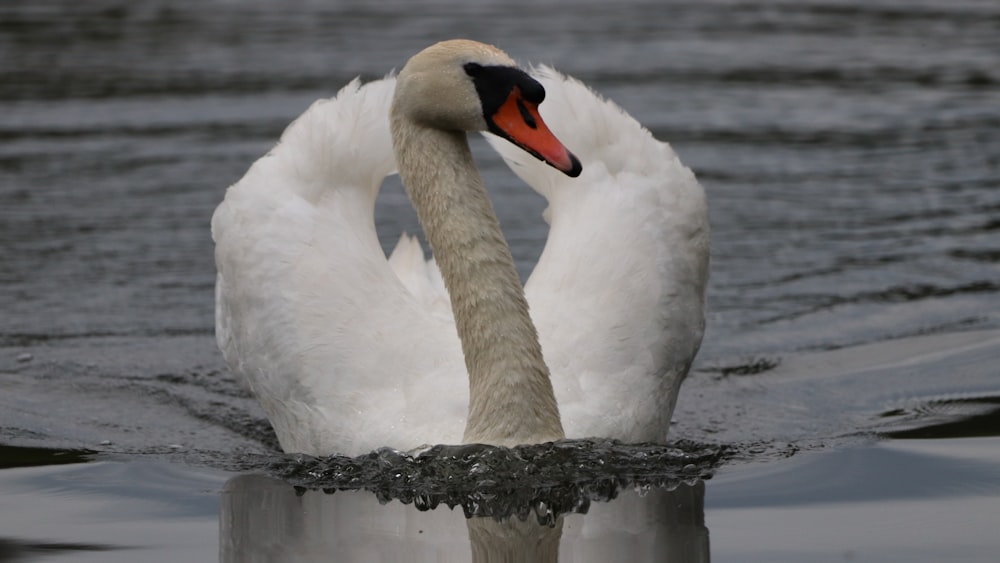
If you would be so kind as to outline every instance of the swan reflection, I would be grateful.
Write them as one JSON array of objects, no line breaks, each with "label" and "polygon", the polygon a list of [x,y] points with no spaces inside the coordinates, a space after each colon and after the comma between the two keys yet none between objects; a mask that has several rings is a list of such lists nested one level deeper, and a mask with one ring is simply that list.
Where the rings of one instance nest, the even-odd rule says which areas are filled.
[{"label": "swan reflection", "polygon": [[631,487],[620,490],[612,501],[591,503],[587,514],[570,514],[557,518],[553,525],[540,524],[537,514],[523,520],[513,517],[500,521],[487,517],[465,518],[463,511],[442,506],[426,512],[394,500],[382,505],[374,494],[364,491],[345,490],[330,494],[312,490],[302,493],[284,481],[261,475],[241,475],[230,480],[223,491],[220,515],[220,560],[226,562],[400,561],[431,562],[503,562],[709,561],[709,538],[703,515],[704,484],[682,485],[675,489],[653,488],[641,494]]}]

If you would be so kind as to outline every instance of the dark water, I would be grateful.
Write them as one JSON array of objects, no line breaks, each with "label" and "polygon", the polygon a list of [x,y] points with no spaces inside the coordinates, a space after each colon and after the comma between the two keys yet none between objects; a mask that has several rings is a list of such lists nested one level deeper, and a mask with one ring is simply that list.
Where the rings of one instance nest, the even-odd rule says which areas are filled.
[{"label": "dark water", "polygon": [[[480,550],[559,543],[561,560],[872,561],[993,561],[1000,544],[1000,143],[1000,4],[990,1],[469,2],[40,2],[0,4],[0,467],[0,560],[148,561],[374,559],[465,560]],[[379,77],[434,40],[460,36],[496,43],[521,61],[549,63],[592,84],[671,144],[708,190],[713,230],[709,330],[694,370],[681,394],[671,448],[582,446],[540,465],[580,479],[556,499],[527,498],[534,518],[554,507],[589,508],[555,526],[494,528],[491,519],[464,520],[462,504],[421,513],[394,493],[295,491],[292,486],[351,488],[351,471],[373,469],[379,479],[405,474],[428,486],[436,481],[404,459],[376,456],[356,467],[278,456],[261,412],[225,371],[212,337],[214,267],[208,221],[223,193],[313,99],[330,95],[353,76]],[[476,151],[520,270],[528,273],[544,244],[543,203],[479,143]],[[417,223],[399,186],[390,182],[379,201],[377,222],[386,248]],[[427,494],[416,505],[457,499]],[[516,499],[526,490],[513,487],[496,498]],[[494,476],[511,467],[476,466]],[[628,464],[646,455],[641,472]]]}]

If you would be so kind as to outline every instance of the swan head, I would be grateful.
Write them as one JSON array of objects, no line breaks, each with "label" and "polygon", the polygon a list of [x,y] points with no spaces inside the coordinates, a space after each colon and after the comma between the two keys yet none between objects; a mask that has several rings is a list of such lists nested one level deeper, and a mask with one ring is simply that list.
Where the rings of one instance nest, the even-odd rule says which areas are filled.
[{"label": "swan head", "polygon": [[449,131],[488,131],[506,139],[542,161],[572,177],[578,176],[582,170],[580,162],[551,132],[538,113],[538,106],[545,97],[544,87],[536,80],[519,68],[507,54],[493,46],[469,40],[451,40],[435,44],[414,55],[399,73],[391,113],[422,126]]}]

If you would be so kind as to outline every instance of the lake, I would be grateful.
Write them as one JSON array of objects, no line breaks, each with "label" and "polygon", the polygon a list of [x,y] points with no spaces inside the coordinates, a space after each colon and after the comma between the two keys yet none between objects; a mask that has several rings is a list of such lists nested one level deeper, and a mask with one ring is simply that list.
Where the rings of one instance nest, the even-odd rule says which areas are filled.
[{"label": "lake", "polygon": [[[1000,5],[990,0],[693,1],[373,2],[302,0],[291,3],[209,1],[79,2],[39,0],[0,5],[0,503],[0,561],[502,561],[994,561],[1000,546],[1000,115]],[[215,265],[208,221],[225,192],[313,100],[332,95],[353,77],[378,79],[430,43],[455,36],[496,43],[519,61],[550,64],[614,100],[673,148],[706,188],[711,212],[713,253],[706,338],[679,400],[667,446],[571,443],[515,452],[435,449],[424,462],[385,450],[354,460],[282,456],[260,408],[227,371],[213,339]],[[530,272],[545,242],[544,204],[477,138],[473,147],[522,277]],[[384,249],[420,226],[396,178],[386,181],[375,216]],[[436,478],[468,477],[477,462],[493,469],[489,477],[438,488]],[[537,481],[510,480],[527,463],[542,469]],[[464,518],[476,514],[521,514],[521,519]]]}]

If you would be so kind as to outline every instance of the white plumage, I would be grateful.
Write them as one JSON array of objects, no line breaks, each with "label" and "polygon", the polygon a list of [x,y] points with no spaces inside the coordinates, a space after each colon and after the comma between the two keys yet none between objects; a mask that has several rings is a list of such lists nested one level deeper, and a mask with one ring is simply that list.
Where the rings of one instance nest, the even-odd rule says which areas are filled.
[{"label": "white plumage", "polygon": [[[387,261],[379,245],[373,219],[375,198],[383,178],[395,170],[388,119],[395,81],[392,77],[362,85],[354,80],[331,99],[317,102],[286,129],[278,145],[231,187],[211,220],[217,263],[217,340],[227,362],[260,400],[286,452],[359,454],[384,445],[405,449],[427,444],[461,442],[469,401],[468,377],[444,285],[434,263],[425,261],[419,244],[405,235]],[[661,441],[665,436],[679,386],[697,352],[704,329],[704,292],[708,274],[709,236],[706,201],[700,185],[666,144],[657,141],[632,118],[579,83],[542,66],[533,73],[548,91],[540,112],[552,130],[583,162],[583,175],[572,180],[500,138],[489,139],[514,171],[548,200],[549,239],[525,290],[553,383],[567,437],[601,436],[630,441]]]},{"label": "white plumage", "polygon": [[683,166],[669,145],[660,142],[615,104],[601,99],[583,84],[542,66],[533,73],[548,91],[540,112],[554,133],[568,144],[585,166],[578,180],[562,176],[506,143],[495,139],[490,142],[520,177],[549,201],[546,217],[551,227],[545,249],[524,287],[548,362],[567,437],[609,437],[629,441],[663,441],[680,385],[699,347],[704,330],[704,296],[709,264],[709,226],[704,192],[689,169]]}]

